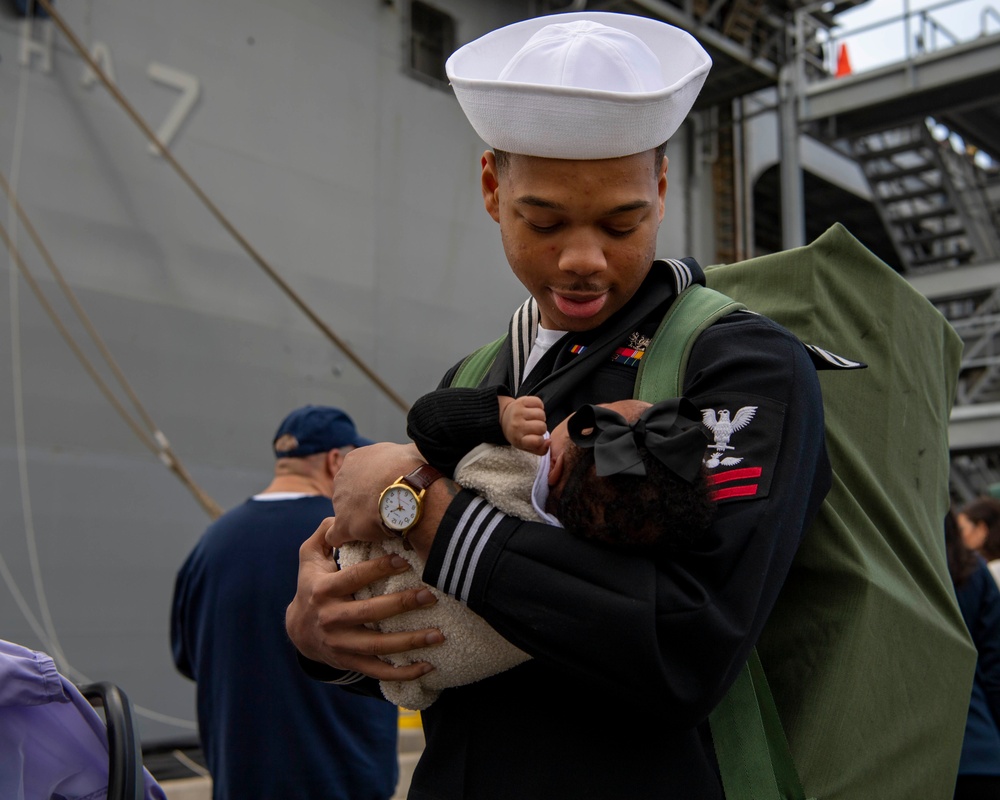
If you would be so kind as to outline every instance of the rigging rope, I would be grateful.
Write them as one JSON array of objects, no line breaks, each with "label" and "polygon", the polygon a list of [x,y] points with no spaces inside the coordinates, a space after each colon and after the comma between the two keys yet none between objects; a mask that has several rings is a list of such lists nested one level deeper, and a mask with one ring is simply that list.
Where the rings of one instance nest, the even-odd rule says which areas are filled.
[{"label": "rigging rope", "polygon": [[[28,560],[39,611],[40,621],[33,612],[4,560],[0,571],[18,606],[41,642],[45,642],[57,663],[68,665],[56,631],[46,593],[39,559],[27,460],[24,413],[25,404],[21,354],[20,292],[17,272],[11,267],[8,271],[11,348],[11,381],[18,478]],[[27,73],[22,69],[18,84],[18,95],[15,115],[11,173],[16,186],[21,161],[27,93]],[[7,214],[12,224],[15,245],[18,230],[12,208],[8,205]]]},{"label": "rigging rope", "polygon": [[91,56],[77,36],[48,0],[35,0],[51,18],[80,56],[136,125],[140,128],[149,140],[216,219],[254,261],[322,332],[391,400],[406,414],[409,404],[381,379],[304,301],[235,227],[180,164],[168,149]]},{"label": "rigging rope", "polygon": [[19,270],[46,313],[101,392],[122,417],[142,443],[155,453],[165,465],[179,477],[213,519],[221,515],[221,507],[196,484],[171,448],[165,436],[156,427],[125,380],[113,358],[97,332],[90,323],[81,307],[25,215],[4,176],[0,173],[0,183],[22,222],[73,305],[94,341],[115,373],[120,379],[137,408],[150,427],[150,431],[144,430],[111,389],[59,317],[58,313],[45,296],[4,225],[0,223],[0,236]]}]

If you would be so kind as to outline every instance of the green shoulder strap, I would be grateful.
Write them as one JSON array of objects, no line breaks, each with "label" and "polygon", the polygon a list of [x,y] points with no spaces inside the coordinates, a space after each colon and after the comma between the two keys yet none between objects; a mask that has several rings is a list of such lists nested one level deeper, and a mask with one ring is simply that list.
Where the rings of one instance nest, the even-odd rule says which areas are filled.
[{"label": "green shoulder strap", "polygon": [[807,800],[792,758],[787,739],[756,648],[754,648],[740,673],[728,692],[708,717],[723,784],[726,800]]},{"label": "green shoulder strap", "polygon": [[679,396],[682,390],[684,373],[695,341],[703,331],[721,317],[734,311],[746,309],[744,305],[715,290],[696,284],[682,292],[669,309],[652,340],[646,348],[638,369],[634,394],[635,398],[654,403],[662,399]]},{"label": "green shoulder strap", "polygon": [[[805,796],[790,753],[786,737],[758,655],[755,648],[732,687],[710,716],[710,725],[727,800],[804,800]],[[651,402],[680,395],[683,385],[683,377],[694,343],[702,332],[721,317],[747,307],[721,293],[700,285],[693,285],[683,292],[673,304],[644,353],[638,372],[634,397]]]},{"label": "green shoulder strap", "polygon": [[450,386],[460,388],[475,388],[485,376],[495,359],[507,336],[503,336],[483,346],[467,356],[457,371]]}]

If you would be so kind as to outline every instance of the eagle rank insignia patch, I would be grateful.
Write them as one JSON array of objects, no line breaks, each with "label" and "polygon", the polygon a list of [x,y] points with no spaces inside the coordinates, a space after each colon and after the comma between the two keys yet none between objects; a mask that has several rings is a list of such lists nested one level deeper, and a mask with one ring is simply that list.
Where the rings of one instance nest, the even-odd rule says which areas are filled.
[{"label": "eagle rank insignia patch", "polygon": [[781,434],[783,427],[784,405],[771,399],[726,394],[698,400],[698,404],[709,441],[703,461],[706,469],[711,500],[718,502],[729,500],[758,498],[767,496],[780,445]]}]

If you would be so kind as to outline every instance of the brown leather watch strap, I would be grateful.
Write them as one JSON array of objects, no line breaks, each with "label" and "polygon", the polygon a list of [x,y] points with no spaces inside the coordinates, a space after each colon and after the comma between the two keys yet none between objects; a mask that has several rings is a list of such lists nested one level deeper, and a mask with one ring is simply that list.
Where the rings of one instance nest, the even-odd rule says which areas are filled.
[{"label": "brown leather watch strap", "polygon": [[444,475],[430,464],[424,463],[410,473],[404,476],[401,480],[407,483],[419,492],[427,489],[430,485]]}]

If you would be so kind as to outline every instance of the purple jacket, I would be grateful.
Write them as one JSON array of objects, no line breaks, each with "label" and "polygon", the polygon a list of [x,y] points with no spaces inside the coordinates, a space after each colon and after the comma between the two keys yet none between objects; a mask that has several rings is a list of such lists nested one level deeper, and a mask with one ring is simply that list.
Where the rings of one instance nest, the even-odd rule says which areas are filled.
[{"label": "purple jacket", "polygon": [[[107,729],[101,717],[75,685],[62,676],[49,656],[0,639],[0,796],[6,800],[28,800],[58,796],[73,800],[103,800],[107,795],[109,768]],[[148,772],[144,770],[146,800],[166,800],[164,792]]]}]

